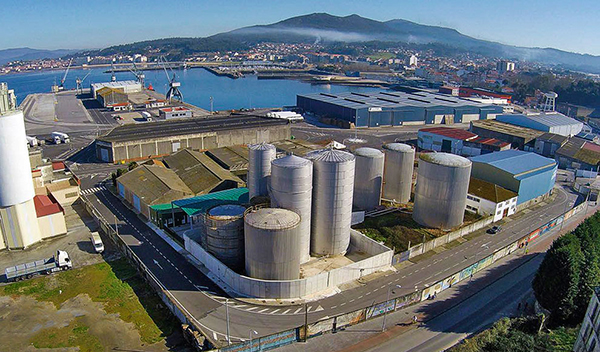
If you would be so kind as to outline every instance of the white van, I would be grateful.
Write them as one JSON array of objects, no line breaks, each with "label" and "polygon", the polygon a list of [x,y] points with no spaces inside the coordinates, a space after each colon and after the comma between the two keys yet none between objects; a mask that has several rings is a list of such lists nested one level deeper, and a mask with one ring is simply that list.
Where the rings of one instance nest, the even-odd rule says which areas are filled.
[{"label": "white van", "polygon": [[94,248],[97,253],[102,253],[104,250],[104,246],[100,236],[98,232],[92,232],[91,236],[90,238]]}]

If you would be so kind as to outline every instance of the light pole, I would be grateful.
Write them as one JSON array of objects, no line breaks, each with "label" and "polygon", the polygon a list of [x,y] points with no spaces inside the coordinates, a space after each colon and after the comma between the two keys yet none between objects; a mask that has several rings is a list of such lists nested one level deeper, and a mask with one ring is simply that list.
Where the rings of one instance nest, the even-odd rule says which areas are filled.
[{"label": "light pole", "polygon": [[400,285],[397,285],[393,286],[389,286],[388,289],[387,293],[387,297],[386,301],[384,305],[384,315],[382,325],[382,332],[384,332],[386,327],[386,320],[388,309],[388,303],[390,299],[390,293],[392,289],[392,288],[396,287],[397,288],[401,288],[401,286]]},{"label": "light pole", "polygon": [[229,316],[228,299],[226,299],[226,329],[227,337],[226,335],[228,345],[232,344],[231,343],[230,338],[230,327]]},{"label": "light pole", "polygon": [[[250,348],[250,352],[252,352],[253,348],[253,335],[258,335],[258,332],[254,330],[250,330],[249,332]],[[260,346],[260,339],[259,341],[259,348]]]}]

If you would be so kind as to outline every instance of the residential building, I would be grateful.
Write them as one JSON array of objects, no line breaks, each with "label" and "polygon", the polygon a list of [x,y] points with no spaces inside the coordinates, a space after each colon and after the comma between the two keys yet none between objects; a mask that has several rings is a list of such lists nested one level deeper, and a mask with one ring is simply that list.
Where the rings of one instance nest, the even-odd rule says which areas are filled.
[{"label": "residential building", "polygon": [[493,216],[493,222],[500,221],[503,217],[509,216],[515,213],[517,204],[518,194],[495,184],[475,178],[471,178],[469,185],[467,197],[466,210],[484,216]]}]

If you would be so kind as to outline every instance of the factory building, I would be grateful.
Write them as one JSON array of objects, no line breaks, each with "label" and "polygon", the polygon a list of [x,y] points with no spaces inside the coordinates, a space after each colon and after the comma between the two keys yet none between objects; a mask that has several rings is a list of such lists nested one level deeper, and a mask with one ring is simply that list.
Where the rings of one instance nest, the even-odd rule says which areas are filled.
[{"label": "factory building", "polygon": [[103,107],[108,108],[118,107],[123,106],[127,106],[129,105],[127,93],[126,95],[121,88],[117,88],[103,87],[96,92],[96,99]]},{"label": "factory building", "polygon": [[448,230],[461,225],[464,219],[468,188],[472,164],[468,159],[457,155],[445,153],[422,153],[419,158],[417,182],[415,187],[414,204],[412,217],[415,221],[423,226]]},{"label": "factory building", "polygon": [[127,95],[127,94],[141,92],[143,88],[141,84],[137,81],[133,80],[128,80],[124,81],[107,82],[97,83],[92,83],[90,86],[90,92],[94,99],[97,99],[97,95],[100,90],[104,88],[109,88],[118,90]]},{"label": "factory building", "polygon": [[539,137],[535,141],[535,147],[534,151],[538,154],[547,157],[551,158],[555,158],[556,151],[565,145],[569,139],[568,137],[556,134],[550,133],[545,133]]},{"label": "factory building", "polygon": [[540,197],[544,196],[550,192],[554,186],[556,178],[557,166],[556,162],[552,159],[547,158],[534,153],[515,150],[502,151],[470,158],[473,163],[471,176],[475,178],[495,184],[518,194],[517,205],[522,205],[535,200]]},{"label": "factory building", "polygon": [[159,116],[164,119],[169,120],[169,119],[184,118],[190,118],[194,115],[193,114],[191,110],[187,108],[182,106],[177,106],[179,107],[167,107],[159,109]]},{"label": "factory building", "polygon": [[475,120],[494,119],[497,114],[504,113],[501,106],[483,104],[455,97],[407,88],[403,91],[389,91],[374,93],[360,93],[352,92],[331,94],[327,93],[320,93],[297,96],[297,106],[326,119],[331,119],[332,123],[341,127],[367,127],[413,125],[466,123]]},{"label": "factory building", "polygon": [[495,184],[475,178],[471,178],[469,184],[466,206],[466,210],[484,216],[494,216],[493,221],[495,222],[500,220],[504,217],[512,215],[516,212],[517,199],[518,197],[517,193],[513,192]]},{"label": "factory building", "polygon": [[236,145],[232,146],[210,149],[205,152],[209,156],[224,168],[228,170],[233,171],[247,170],[249,162],[248,160],[249,154],[247,146],[243,145]]},{"label": "factory building", "polygon": [[423,150],[450,153],[467,157],[480,155],[510,149],[510,143],[493,138],[481,137],[474,133],[461,129],[445,127],[434,127],[418,130],[418,147]]},{"label": "factory building", "polygon": [[519,114],[499,115],[496,118],[497,121],[544,132],[548,132],[569,137],[579,134],[583,128],[583,123],[572,118],[556,112],[551,113],[544,113],[528,115]]},{"label": "factory building", "polygon": [[183,148],[188,148],[196,151],[244,144],[248,144],[288,139],[291,137],[290,126],[287,121],[271,119],[258,116],[227,116],[223,117],[179,119],[175,120],[117,126],[107,134],[96,139],[96,155],[98,159],[107,162],[122,163],[143,160],[172,154]]},{"label": "factory building", "polygon": [[518,126],[493,120],[487,120],[485,121],[472,121],[469,130],[479,136],[489,138],[493,138],[511,143],[511,147],[522,150],[531,151],[535,149],[535,140],[543,134],[543,132],[528,128]]},{"label": "factory building", "polygon": [[555,153],[555,158],[558,163],[560,168],[593,171],[597,172],[600,164],[600,145],[593,143],[577,137],[574,137],[565,142]]}]

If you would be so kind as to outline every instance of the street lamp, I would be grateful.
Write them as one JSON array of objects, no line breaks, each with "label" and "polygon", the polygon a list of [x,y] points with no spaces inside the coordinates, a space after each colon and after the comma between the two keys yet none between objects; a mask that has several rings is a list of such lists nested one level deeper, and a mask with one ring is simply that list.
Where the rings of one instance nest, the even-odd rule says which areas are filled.
[{"label": "street lamp", "polygon": [[[258,332],[254,330],[250,330],[249,332],[250,348],[250,352],[252,352],[253,348],[253,335],[258,335]],[[260,339],[259,341],[259,351],[260,349]]]},{"label": "street lamp", "polygon": [[390,293],[392,289],[392,288],[396,287],[397,288],[401,288],[401,285],[397,285],[393,286],[389,286],[388,289],[387,293],[387,297],[386,301],[384,305],[384,315],[382,325],[382,332],[386,331],[385,330],[386,324],[386,320],[388,309],[388,303],[390,299]]}]

